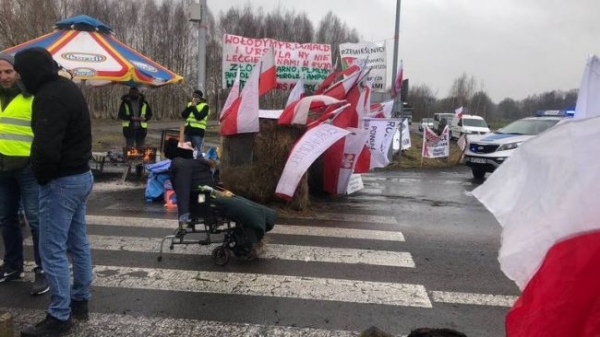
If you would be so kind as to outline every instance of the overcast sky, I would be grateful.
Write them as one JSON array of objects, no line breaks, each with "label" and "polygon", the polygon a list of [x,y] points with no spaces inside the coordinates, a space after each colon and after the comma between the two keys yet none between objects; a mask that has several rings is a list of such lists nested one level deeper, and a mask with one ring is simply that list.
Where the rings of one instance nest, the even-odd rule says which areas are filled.
[{"label": "overcast sky", "polygon": [[[504,98],[522,99],[530,95],[553,90],[578,89],[588,55],[600,55],[600,0],[402,0],[401,11],[399,57],[404,62],[404,77],[410,79],[411,85],[427,84],[439,98],[447,96],[453,81],[464,73],[475,77],[483,89],[497,103]],[[351,27],[356,28],[363,41],[386,42],[392,52],[396,7],[397,0],[251,0],[252,8],[262,7],[267,12],[280,6],[284,10],[304,11],[312,18],[315,26],[328,11],[332,10]],[[216,15],[232,7],[244,7],[249,0],[207,0],[208,7]]]}]

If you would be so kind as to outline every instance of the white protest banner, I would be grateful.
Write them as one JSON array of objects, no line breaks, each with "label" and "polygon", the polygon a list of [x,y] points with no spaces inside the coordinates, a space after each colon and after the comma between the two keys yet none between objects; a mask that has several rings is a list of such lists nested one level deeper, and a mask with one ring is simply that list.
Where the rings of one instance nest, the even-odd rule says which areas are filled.
[{"label": "white protest banner", "polygon": [[224,34],[223,39],[222,62],[222,78],[223,88],[232,87],[238,67],[241,71],[240,75],[242,84],[247,80],[254,66],[260,61],[261,57],[271,46],[275,50],[275,63],[277,70],[277,89],[284,90],[290,90],[298,80],[303,79],[306,90],[313,91],[327,77],[332,70],[331,46],[327,44],[284,42],[266,38],[260,39],[248,38],[234,35]]},{"label": "white protest banner", "polygon": [[277,196],[287,201],[291,200],[298,184],[302,176],[314,161],[326,150],[333,144],[351,132],[329,124],[322,124],[309,130],[302,136],[294,146],[289,156],[275,191]]},{"label": "white protest banner", "polygon": [[370,169],[378,167],[384,167],[389,164],[388,153],[390,147],[396,130],[400,127],[401,121],[397,119],[371,118],[362,118],[363,123],[362,128],[368,131],[369,135],[366,144],[371,151],[370,162],[371,160]]},{"label": "white protest banner", "polygon": [[359,43],[344,43],[339,45],[341,60],[342,58],[342,67],[344,68],[348,67],[356,62],[356,60],[362,60],[366,61],[366,68],[371,70],[366,79],[372,81],[372,90],[376,92],[386,92],[386,75],[387,71],[386,58],[386,51],[385,44],[380,45],[370,42],[363,42]]},{"label": "white protest banner", "polygon": [[351,194],[363,189],[364,185],[361,174],[351,174],[346,193],[347,195]]},{"label": "white protest banner", "polygon": [[437,158],[448,157],[450,152],[449,133],[449,128],[450,127],[446,126],[443,131],[441,135],[438,136],[435,132],[428,127],[425,127],[423,137],[422,158]]},{"label": "white protest banner", "polygon": [[409,127],[408,120],[407,118],[403,119],[401,130],[402,130],[401,150],[405,150],[410,148],[411,146],[410,130]]}]

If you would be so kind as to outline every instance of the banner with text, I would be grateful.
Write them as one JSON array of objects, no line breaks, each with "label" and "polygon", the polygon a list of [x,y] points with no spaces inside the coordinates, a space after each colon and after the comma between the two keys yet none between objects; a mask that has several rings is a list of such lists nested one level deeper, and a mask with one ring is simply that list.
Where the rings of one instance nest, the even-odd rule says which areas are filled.
[{"label": "banner with text", "polygon": [[448,157],[450,153],[449,140],[449,128],[450,127],[446,126],[443,131],[441,135],[438,135],[432,130],[428,127],[425,127],[424,131],[422,153],[422,158],[437,158]]},{"label": "banner with text", "polygon": [[307,90],[312,91],[323,81],[332,70],[331,46],[327,44],[284,42],[266,38],[257,39],[225,34],[223,38],[222,67],[222,78],[223,88],[232,87],[238,68],[240,69],[240,81],[242,85],[248,79],[253,68],[260,60],[265,51],[272,46],[275,51],[275,62],[277,70],[277,89],[290,91],[298,80],[302,79]]},{"label": "banner with text", "polygon": [[386,75],[387,71],[386,56],[386,50],[385,45],[380,45],[368,42],[362,43],[344,43],[339,45],[340,55],[342,62],[342,67],[346,68],[357,60],[366,60],[366,67],[371,70],[366,80],[372,80],[372,90],[376,92],[386,92]]}]

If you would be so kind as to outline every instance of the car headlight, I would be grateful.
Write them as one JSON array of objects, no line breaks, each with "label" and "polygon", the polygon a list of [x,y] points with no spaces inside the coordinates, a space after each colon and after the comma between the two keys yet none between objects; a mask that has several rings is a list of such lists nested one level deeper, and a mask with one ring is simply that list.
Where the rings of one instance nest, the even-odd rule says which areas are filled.
[{"label": "car headlight", "polygon": [[497,150],[498,151],[502,151],[515,149],[521,144],[518,142],[514,142],[516,143],[510,143],[501,145]]}]

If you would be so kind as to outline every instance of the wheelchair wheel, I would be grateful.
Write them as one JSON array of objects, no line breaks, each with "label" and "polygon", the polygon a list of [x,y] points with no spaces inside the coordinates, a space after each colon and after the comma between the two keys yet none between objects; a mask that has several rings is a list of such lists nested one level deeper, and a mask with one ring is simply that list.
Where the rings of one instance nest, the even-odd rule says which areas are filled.
[{"label": "wheelchair wheel", "polygon": [[222,266],[226,265],[229,261],[230,257],[230,253],[229,250],[222,246],[221,246],[214,248],[212,252],[212,256],[213,260],[216,265]]}]

